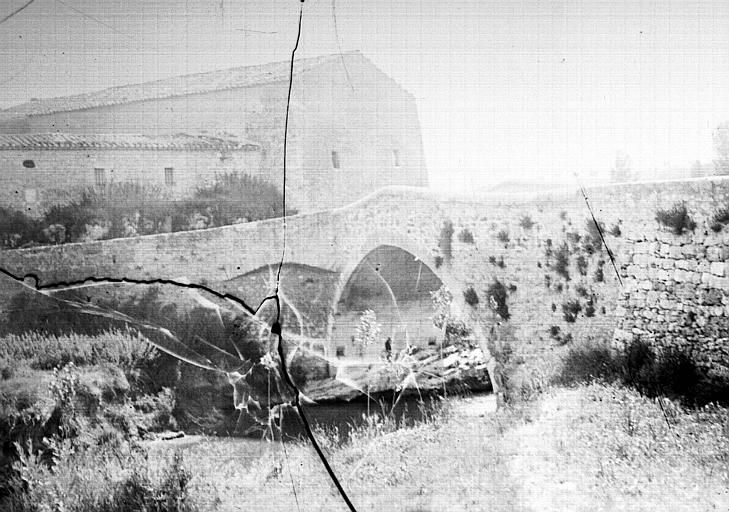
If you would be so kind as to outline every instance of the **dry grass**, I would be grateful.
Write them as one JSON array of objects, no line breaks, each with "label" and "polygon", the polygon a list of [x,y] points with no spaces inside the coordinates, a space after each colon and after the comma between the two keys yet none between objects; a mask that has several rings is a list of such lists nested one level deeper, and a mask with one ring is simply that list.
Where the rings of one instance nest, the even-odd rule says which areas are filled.
[{"label": "dry grass", "polygon": [[[478,399],[453,402],[460,411],[441,414],[423,423],[399,430],[373,420],[356,430],[348,442],[337,444],[334,436],[321,434],[329,460],[358,510],[628,510],[725,510],[729,503],[729,410],[715,406],[689,411],[664,398],[662,404],[670,420],[670,427],[657,401],[616,385],[590,384],[571,389],[553,388],[532,402],[509,407],[492,414],[463,414],[464,407],[479,408]],[[191,492],[203,503],[224,510],[297,510],[317,510],[344,510],[343,504],[311,448],[306,444],[282,445],[274,443],[262,449],[250,443],[207,439],[185,450],[185,460],[194,470]]]}]

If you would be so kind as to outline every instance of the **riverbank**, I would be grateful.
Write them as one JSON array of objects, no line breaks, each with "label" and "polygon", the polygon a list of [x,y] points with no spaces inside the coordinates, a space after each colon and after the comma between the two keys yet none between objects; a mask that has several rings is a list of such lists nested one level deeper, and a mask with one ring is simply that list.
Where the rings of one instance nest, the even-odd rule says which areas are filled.
[{"label": "riverbank", "polygon": [[[619,384],[593,384],[570,387],[555,387],[529,402],[493,410],[487,399],[460,398],[447,401],[442,409],[411,427],[396,429],[391,423],[373,420],[353,431],[347,441],[339,443],[334,432],[317,431],[328,459],[358,510],[437,511],[442,510],[593,510],[728,510],[729,498],[729,410],[714,405],[691,411],[666,398],[659,403]],[[172,451],[180,449],[187,467],[195,469],[189,486],[202,507],[220,510],[340,510],[346,509],[311,447],[307,443],[287,444],[273,443],[254,455],[246,445],[214,439],[203,439],[193,443],[158,444],[149,460],[163,460]]]}]

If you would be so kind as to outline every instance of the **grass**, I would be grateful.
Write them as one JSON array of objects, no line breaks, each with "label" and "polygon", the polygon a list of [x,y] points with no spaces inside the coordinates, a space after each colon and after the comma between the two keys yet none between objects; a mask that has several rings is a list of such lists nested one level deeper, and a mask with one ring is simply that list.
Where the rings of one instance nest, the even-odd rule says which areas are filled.
[{"label": "grass", "polygon": [[[391,423],[371,417],[341,442],[333,432],[317,431],[329,461],[357,510],[562,510],[567,509],[592,510],[692,510],[726,509],[727,500],[729,439],[723,431],[728,410],[717,406],[691,411],[665,398],[661,403],[672,420],[669,428],[658,402],[615,384],[592,383],[573,388],[551,388],[527,403],[510,405],[490,414],[478,398],[453,399],[450,407],[430,419],[396,430]],[[191,480],[192,492],[206,508],[218,504],[222,510],[297,510],[297,501],[301,510],[341,510],[344,505],[309,444],[270,445],[258,450],[244,443],[234,444],[204,439],[184,451],[188,466],[196,468]]]},{"label": "grass", "polygon": [[26,333],[19,335],[10,334],[0,338],[0,360],[12,361],[17,365],[25,365],[37,370],[51,370],[56,367],[61,367],[73,362],[76,366],[95,365],[110,363],[129,370],[141,363],[149,362],[157,356],[157,351],[144,339],[139,334],[128,331],[113,331],[94,336],[73,334],[61,335],[44,335],[37,333]]}]

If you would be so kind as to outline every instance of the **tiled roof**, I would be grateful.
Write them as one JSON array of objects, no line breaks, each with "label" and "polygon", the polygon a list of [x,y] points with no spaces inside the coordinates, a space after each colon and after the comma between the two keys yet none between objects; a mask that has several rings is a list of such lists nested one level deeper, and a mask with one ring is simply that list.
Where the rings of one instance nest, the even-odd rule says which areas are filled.
[{"label": "tiled roof", "polygon": [[83,135],[60,133],[37,133],[17,135],[0,135],[0,150],[79,150],[83,149],[124,150],[134,149],[143,150],[257,150],[260,146],[255,143],[230,136],[218,137],[203,135],[194,135],[180,134],[165,136],[150,136],[138,134],[105,134]]},{"label": "tiled roof", "polygon": [[[137,84],[114,87],[98,91],[71,96],[37,100],[14,106],[0,111],[0,121],[4,121],[33,116],[141,101],[193,94],[258,85],[288,80],[291,62],[289,60],[260,65],[239,67],[181,76]],[[295,61],[295,74],[318,67],[335,59],[348,58],[355,56],[361,57],[361,53],[354,51],[343,55],[337,54]]]}]

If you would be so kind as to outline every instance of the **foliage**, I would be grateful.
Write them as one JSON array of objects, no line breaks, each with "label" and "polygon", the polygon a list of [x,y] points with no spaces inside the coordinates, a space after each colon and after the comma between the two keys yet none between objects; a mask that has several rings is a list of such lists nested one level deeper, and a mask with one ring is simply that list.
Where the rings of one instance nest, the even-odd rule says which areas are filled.
[{"label": "foliage", "polygon": [[505,244],[506,244],[510,241],[509,234],[506,230],[500,230],[497,234],[496,236],[499,241]]},{"label": "foliage", "polygon": [[495,278],[493,282],[488,286],[486,293],[489,298],[489,302],[492,309],[504,320],[508,320],[510,317],[509,309],[507,304],[508,292],[506,287],[499,280]]},{"label": "foliage", "polygon": [[442,256],[438,255],[436,255],[434,259],[434,264],[436,269],[440,268],[442,266],[443,262],[444,261]]},{"label": "foliage", "polygon": [[617,223],[612,226],[612,227],[610,231],[610,234],[615,237],[620,237],[622,234],[620,227],[618,223]]},{"label": "foliage", "polygon": [[602,266],[598,266],[595,271],[594,274],[594,281],[597,282],[604,282],[604,273],[603,268]]},{"label": "foliage", "polygon": [[690,353],[676,348],[668,347],[658,352],[642,339],[636,337],[622,350],[614,350],[608,342],[589,342],[571,348],[565,357],[557,381],[562,384],[581,383],[597,380],[608,382],[618,382],[635,389],[648,397],[667,396],[680,399],[689,406],[701,406],[712,402],[727,403],[729,395],[729,382],[710,378],[707,373],[698,367]]},{"label": "foliage", "polygon": [[606,229],[604,225],[601,221],[596,221],[590,217],[586,221],[586,228],[587,234],[583,240],[583,248],[590,254],[603,251],[603,244],[602,233],[605,233]]},{"label": "foliage", "polygon": [[15,464],[16,476],[9,482],[10,492],[0,504],[7,512],[36,512],[55,510],[74,512],[127,512],[131,511],[164,512],[187,512],[199,509],[190,494],[191,472],[186,468],[181,454],[177,453],[170,459],[165,460],[161,468],[154,470],[151,466],[147,450],[138,445],[113,443],[74,451],[64,444],[63,455],[50,468],[32,447],[19,447],[20,457]]},{"label": "foliage", "polygon": [[[187,201],[185,210],[201,213],[209,218],[210,225],[215,227],[237,223],[254,221],[283,216],[283,196],[276,186],[260,178],[237,173],[218,174],[213,185],[197,189],[192,199]],[[290,215],[296,212],[288,208],[286,214]]]},{"label": "foliage", "polygon": [[729,224],[729,207],[724,207],[716,212],[712,217],[711,222],[711,229],[715,232],[720,232],[726,224]]},{"label": "foliage", "polygon": [[571,323],[575,322],[578,314],[582,311],[582,307],[579,300],[571,300],[562,304],[563,317],[566,322]]},{"label": "foliage", "polygon": [[576,265],[579,273],[583,276],[587,275],[587,269],[588,265],[587,261],[583,255],[579,255],[576,260]]},{"label": "foliage", "polygon": [[475,308],[479,303],[479,298],[477,293],[473,286],[469,286],[463,293],[464,297],[464,301],[470,306]]},{"label": "foliage", "polygon": [[451,313],[451,304],[453,299],[452,295],[445,286],[441,286],[438,290],[430,292],[434,310],[433,323],[436,328],[444,330],[446,339],[452,341],[461,339],[469,335],[470,331],[463,321],[454,317]]},{"label": "foliage", "polygon": [[569,268],[569,257],[570,253],[568,244],[564,241],[561,246],[554,252],[554,261],[551,265],[551,268],[559,275],[563,277],[566,281],[570,281]]},{"label": "foliage", "polygon": [[473,244],[475,243],[473,235],[470,230],[469,230],[465,228],[459,233],[458,237],[459,241],[463,243]]},{"label": "foliage", "polygon": [[446,262],[450,261],[452,257],[452,239],[454,232],[454,227],[452,221],[446,220],[443,225],[440,232],[438,246],[440,250],[442,255]]},{"label": "foliage", "polygon": [[42,239],[42,223],[35,219],[30,218],[22,212],[0,206],[0,248],[9,249],[17,248],[32,242],[37,241]]},{"label": "foliage", "polygon": [[594,300],[590,299],[586,302],[585,311],[585,316],[589,318],[594,317],[595,313]]},{"label": "foliage", "polygon": [[360,317],[360,321],[356,328],[355,341],[363,347],[367,347],[376,344],[379,340],[382,328],[381,324],[377,322],[376,313],[372,310],[369,309],[364,311]]},{"label": "foliage", "polygon": [[695,230],[696,224],[690,216],[684,203],[676,203],[672,208],[665,210],[658,210],[656,213],[656,220],[658,223],[670,228],[675,235],[682,235],[686,230],[691,231]]},{"label": "foliage", "polygon": [[[143,185],[135,183],[112,183],[103,188],[87,188],[80,191],[77,198],[62,204],[50,205],[40,219],[33,219],[20,212],[0,207],[0,243],[3,248],[15,248],[29,245],[69,243],[93,239],[119,238],[221,226],[241,222],[255,221],[282,216],[283,198],[277,187],[259,178],[237,173],[219,174],[212,185],[196,189],[192,197],[185,199],[172,199],[167,192],[153,185]],[[286,213],[290,215],[297,212],[290,209]]]},{"label": "foliage", "polygon": [[521,217],[519,224],[523,229],[528,230],[532,228],[535,224],[535,223],[531,217],[527,214],[526,214]]},{"label": "foliage", "polygon": [[559,326],[553,325],[549,327],[549,334],[551,338],[555,339],[559,339],[561,330]]},{"label": "foliage", "polygon": [[0,338],[0,359],[12,360],[17,364],[26,364],[33,369],[48,370],[72,363],[78,366],[95,365],[110,363],[123,368],[131,368],[155,358],[158,352],[138,333],[114,330],[96,335],[62,334],[57,336],[35,332],[29,332],[19,335],[10,334]]}]

